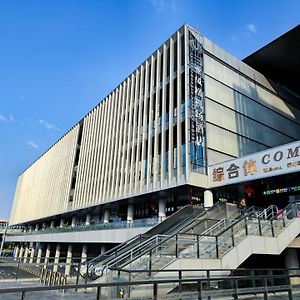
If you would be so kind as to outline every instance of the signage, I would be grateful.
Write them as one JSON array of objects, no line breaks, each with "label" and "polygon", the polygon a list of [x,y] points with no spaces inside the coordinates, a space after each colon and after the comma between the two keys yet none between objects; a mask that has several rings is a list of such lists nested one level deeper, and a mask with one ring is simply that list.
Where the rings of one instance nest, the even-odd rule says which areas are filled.
[{"label": "signage", "polygon": [[279,189],[267,190],[263,191],[263,195],[271,195],[285,193],[291,193],[300,191],[300,186],[293,186],[294,187],[277,188]]},{"label": "signage", "polygon": [[203,48],[201,44],[190,31],[189,34],[189,53],[188,57],[189,59],[188,64],[189,94],[190,116],[190,129],[191,151],[191,164],[201,167],[205,166],[204,152],[205,142],[205,119],[204,96],[204,84],[203,80],[204,76],[203,65]]},{"label": "signage", "polygon": [[288,173],[300,172],[300,141],[299,141],[262,151],[240,158],[210,166],[208,167],[209,182],[209,186],[212,187],[220,186],[253,180],[263,178],[275,176]]}]

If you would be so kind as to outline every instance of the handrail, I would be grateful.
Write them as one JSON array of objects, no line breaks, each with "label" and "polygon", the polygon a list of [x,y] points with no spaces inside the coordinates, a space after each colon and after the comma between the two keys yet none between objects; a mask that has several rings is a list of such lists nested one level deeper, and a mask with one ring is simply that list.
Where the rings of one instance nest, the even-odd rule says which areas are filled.
[{"label": "handrail", "polygon": [[[246,220],[250,215],[251,217],[252,211],[250,210],[246,212],[245,215],[238,217],[236,221],[232,224],[223,230],[218,234],[214,236],[217,239],[222,235],[229,231],[230,230],[236,225],[240,223],[241,221]],[[150,254],[152,250],[166,242],[172,238],[177,237],[185,234],[177,233],[176,233],[160,243],[161,244],[156,245],[141,255],[142,255],[149,252],[149,254]],[[299,203],[298,201],[295,201],[286,206],[286,208],[282,211],[286,210],[296,203],[298,202]],[[205,236],[207,237],[209,235],[195,234],[186,234],[188,235],[201,236]],[[251,218],[254,218],[258,220],[262,219],[256,216],[255,216]],[[136,258],[135,259],[128,262],[126,263],[128,264],[132,263]],[[273,218],[269,220],[271,221]],[[124,264],[123,266],[120,267],[124,267]],[[274,218],[276,217],[275,215]],[[217,249],[217,244],[216,247]],[[116,268],[111,268],[114,269]]]},{"label": "handrail", "polygon": [[130,228],[149,227],[154,225],[152,224],[157,224],[159,219],[159,218],[155,217],[157,218],[136,219],[129,222],[127,221],[123,221],[107,223],[100,223],[96,224],[84,225],[80,224],[73,227],[72,226],[62,227],[56,227],[37,230],[27,231],[20,232],[20,231],[15,232],[10,230],[9,235],[12,236],[16,236],[44,234],[51,234],[55,233],[56,234],[69,232],[92,231],[118,229],[126,229]]},{"label": "handrail", "polygon": [[132,252],[137,249],[140,248],[142,248],[142,246],[147,246],[147,244],[149,244],[153,242],[153,240],[155,240],[161,237],[166,238],[170,236],[166,235],[154,235],[140,244],[139,244],[120,255],[121,256],[116,257],[110,261],[109,262],[107,265],[108,266],[118,262],[119,261],[123,258],[127,256],[132,256]]},{"label": "handrail", "polygon": [[[195,218],[203,215],[207,212],[203,210],[198,209],[200,210],[198,211],[197,211],[190,216],[187,221],[186,219],[180,222],[176,227],[177,228],[180,227],[187,222],[189,222],[189,223],[185,225],[187,226],[193,222]],[[154,247],[169,239],[172,235],[165,235],[166,239],[162,241],[156,245],[154,245]],[[142,252],[142,253],[146,253],[148,250],[146,252]],[[133,260],[129,260],[131,261],[127,263],[129,263]],[[177,233],[176,231],[175,236]],[[155,237],[158,235],[153,236]],[[179,209],[178,213],[180,211]],[[174,216],[174,215],[175,214],[171,215]],[[151,250],[153,248],[152,246]],[[117,262],[116,260],[115,264]],[[186,205],[185,207],[187,207]],[[174,229],[176,230],[178,229]],[[172,231],[174,231],[173,229]]]},{"label": "handrail", "polygon": [[[195,217],[199,217],[205,214],[207,212],[203,209],[200,208],[202,207],[197,207],[198,210],[193,213],[188,219],[189,220],[185,219],[178,223],[175,228],[173,227],[171,231],[177,230],[178,226],[180,228],[184,225],[188,226],[189,224],[193,222]],[[187,207],[195,208],[194,206],[188,205],[179,210],[169,217],[172,218],[176,218],[176,216],[178,213],[179,215],[181,211]],[[91,261],[87,262],[90,263],[94,262],[97,258],[97,257]],[[136,247],[138,247],[145,242],[141,242],[143,243],[139,243]],[[122,248],[124,249],[128,244],[128,243]],[[117,263],[119,261],[117,260],[113,263]],[[140,238],[144,236],[145,235],[140,235]],[[166,239],[168,239],[168,237],[166,234]],[[157,235],[152,236],[155,237],[159,235]],[[126,253],[128,252],[124,252],[124,254]],[[103,255],[104,256],[106,253],[103,254]],[[122,258],[124,257],[122,254]],[[187,224],[185,223],[190,222]],[[159,226],[159,225],[160,224],[156,225]],[[147,241],[146,239],[145,243]],[[99,258],[101,257],[100,255]],[[117,248],[116,246],[115,248]],[[128,251],[130,251],[129,249]],[[169,236],[170,238],[170,235]]]},{"label": "handrail", "polygon": [[[103,287],[124,286],[133,285],[131,286],[151,284],[175,283],[179,283],[201,282],[213,281],[236,280],[245,280],[258,279],[281,278],[288,278],[299,277],[299,275],[292,274],[272,275],[264,274],[266,275],[244,276],[230,276],[224,277],[220,276],[205,278],[202,277],[181,279],[156,279],[146,280],[119,282],[90,283],[82,284],[57,285],[55,286],[39,286],[23,287],[19,287],[0,289],[0,294],[7,293],[14,293],[26,291],[31,292],[35,291],[54,290],[77,289],[83,288],[96,287]],[[253,293],[250,290],[249,293]],[[273,286],[276,287],[276,285]]]},{"label": "handrail", "polygon": [[[171,239],[177,236],[178,236],[178,232],[174,234],[169,236],[169,238],[167,238],[159,243],[148,250],[144,252],[141,253],[140,256],[144,255],[146,253],[150,252],[157,247],[161,246],[162,244],[167,242]],[[219,206],[223,204],[218,202],[209,209],[212,209]],[[126,263],[126,264],[130,264],[131,263],[138,258],[135,258],[127,262]],[[205,215],[207,212],[208,211],[203,211],[199,217]],[[189,224],[191,224],[194,220],[195,219],[191,219]],[[110,269],[114,270],[115,268],[111,266],[110,265]],[[120,266],[123,267],[124,267],[124,264]]]},{"label": "handrail", "polygon": [[[89,263],[91,263],[105,255],[106,256],[111,253],[116,251],[117,249],[120,251],[122,249],[123,249],[129,244],[135,240],[141,239],[143,236],[147,237],[147,233],[143,234],[141,234],[138,236],[131,239],[124,243],[120,244],[113,248],[103,254],[101,254],[95,257],[95,258],[88,262]],[[180,210],[176,212],[171,216],[169,217],[176,217],[176,213],[177,214],[182,210]],[[192,206],[190,205],[187,205],[181,209],[185,209],[187,207]],[[161,224],[158,224],[151,229],[151,230],[156,227],[160,225]],[[121,248],[119,249],[117,248]]]}]

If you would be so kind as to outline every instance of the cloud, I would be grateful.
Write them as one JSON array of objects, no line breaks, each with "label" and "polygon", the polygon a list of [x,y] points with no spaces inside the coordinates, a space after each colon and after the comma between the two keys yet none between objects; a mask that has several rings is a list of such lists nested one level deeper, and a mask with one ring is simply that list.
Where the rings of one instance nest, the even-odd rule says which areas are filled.
[{"label": "cloud", "polygon": [[4,117],[5,116],[0,113],[0,121],[6,121],[6,118]]},{"label": "cloud", "polygon": [[257,32],[256,25],[254,24],[248,24],[247,27],[248,31],[250,31],[252,33],[256,33]]},{"label": "cloud", "polygon": [[39,122],[41,125],[50,130],[53,129],[58,130],[58,126],[57,128],[54,124],[48,122],[48,121],[41,119],[40,118]]},{"label": "cloud", "polygon": [[27,144],[32,147],[36,149],[39,149],[40,148],[37,144],[32,141],[27,141]]},{"label": "cloud", "polygon": [[150,0],[150,1],[152,5],[158,13],[165,11],[165,10],[169,10],[174,13],[177,11],[177,7],[174,2],[173,0]]},{"label": "cloud", "polygon": [[13,122],[15,120],[13,115],[11,114],[10,114],[7,116],[4,115],[0,113],[0,121],[4,121]]}]

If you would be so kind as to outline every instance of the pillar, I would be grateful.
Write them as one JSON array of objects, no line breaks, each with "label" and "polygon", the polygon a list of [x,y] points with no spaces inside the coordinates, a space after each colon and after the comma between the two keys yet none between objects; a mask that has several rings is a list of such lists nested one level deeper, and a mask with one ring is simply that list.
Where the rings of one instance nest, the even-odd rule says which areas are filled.
[{"label": "pillar", "polygon": [[127,222],[130,223],[133,221],[134,217],[134,204],[132,203],[128,203],[127,214]]},{"label": "pillar", "polygon": [[43,250],[42,245],[40,242],[37,254],[37,258],[36,263],[39,264],[41,263],[42,252]]},{"label": "pillar", "polygon": [[29,252],[29,247],[27,246],[26,245],[25,249],[23,262],[26,263],[27,263],[27,259]]},{"label": "pillar", "polygon": [[61,219],[60,222],[60,227],[62,228],[64,225],[64,219]]},{"label": "pillar", "polygon": [[296,248],[287,248],[285,251],[285,267],[288,269],[298,269],[289,271],[289,274],[292,275],[298,274],[299,276],[299,277],[297,277],[291,278],[290,283],[293,285],[300,284],[300,279],[299,266],[299,262]]},{"label": "pillar", "polygon": [[51,229],[54,228],[55,224],[55,220],[52,220],[50,224],[50,227]]},{"label": "pillar", "polygon": [[101,255],[105,253],[106,251],[106,244],[101,244],[101,248],[100,253]]},{"label": "pillar", "polygon": [[71,267],[72,257],[72,252],[73,248],[71,243],[69,246],[68,244],[67,256],[66,260],[65,273],[67,276],[70,276]]},{"label": "pillar", "polygon": [[76,222],[77,220],[76,216],[73,216],[72,219],[71,223],[71,227],[75,227],[76,226]]},{"label": "pillar", "polygon": [[86,220],[85,225],[90,225],[91,219],[91,214],[88,213],[86,216]]},{"label": "pillar", "polygon": [[19,254],[20,249],[19,245],[16,245],[14,249],[14,258],[17,259]]},{"label": "pillar", "polygon": [[51,246],[52,245],[48,244],[46,250],[44,263],[44,265],[45,263],[44,268],[47,268],[48,262],[49,264],[49,259],[51,250]]},{"label": "pillar", "polygon": [[82,249],[81,259],[81,263],[83,263],[87,261],[87,245],[85,244],[83,244]]},{"label": "pillar", "polygon": [[58,267],[60,254],[61,246],[60,244],[57,244],[55,254],[54,262],[53,271],[56,272],[58,271]]},{"label": "pillar", "polygon": [[213,193],[209,190],[205,190],[204,193],[204,208],[209,208],[213,206]]},{"label": "pillar", "polygon": [[23,258],[24,251],[24,247],[25,246],[21,245],[19,253],[19,257],[18,255],[19,259],[22,258]]},{"label": "pillar", "polygon": [[33,263],[35,251],[35,248],[33,243],[31,243],[30,248],[30,258],[29,263]]},{"label": "pillar", "polygon": [[35,231],[38,231],[39,229],[39,224],[36,224],[35,227]]},{"label": "pillar", "polygon": [[103,222],[105,223],[109,223],[109,210],[107,207],[104,212],[103,218]]},{"label": "pillar", "polygon": [[43,222],[42,226],[42,230],[45,230],[46,228],[46,222]]},{"label": "pillar", "polygon": [[160,198],[159,201],[159,210],[158,214],[159,220],[160,222],[164,220],[165,220],[166,216],[166,199],[164,198]]}]

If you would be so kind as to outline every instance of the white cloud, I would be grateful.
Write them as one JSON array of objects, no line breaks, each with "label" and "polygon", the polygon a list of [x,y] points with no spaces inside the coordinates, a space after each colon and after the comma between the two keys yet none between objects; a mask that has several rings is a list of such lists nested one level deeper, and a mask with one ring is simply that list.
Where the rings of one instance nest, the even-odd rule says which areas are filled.
[{"label": "white cloud", "polygon": [[257,32],[256,25],[254,24],[249,24],[248,23],[247,28],[250,32],[255,33]]},{"label": "white cloud", "polygon": [[32,147],[36,149],[39,149],[40,148],[37,144],[32,141],[27,141],[27,144]]},{"label": "white cloud", "polygon": [[4,117],[5,116],[0,113],[0,121],[6,121],[6,118]]},{"label": "white cloud", "polygon": [[9,116],[4,116],[4,115],[0,113],[0,121],[7,121],[11,122],[15,120],[13,115],[11,114],[7,115]]},{"label": "white cloud", "polygon": [[157,12],[159,13],[166,10],[170,10],[174,13],[177,11],[177,7],[174,2],[173,0],[150,0],[151,4],[152,4],[156,11]]},{"label": "white cloud", "polygon": [[54,124],[48,122],[48,121],[41,119],[40,118],[39,122],[41,125],[50,130],[53,129],[54,129],[58,130],[58,126],[57,128]]}]

